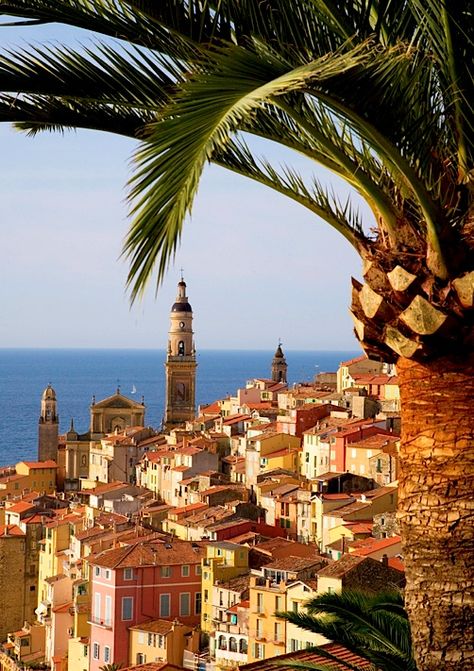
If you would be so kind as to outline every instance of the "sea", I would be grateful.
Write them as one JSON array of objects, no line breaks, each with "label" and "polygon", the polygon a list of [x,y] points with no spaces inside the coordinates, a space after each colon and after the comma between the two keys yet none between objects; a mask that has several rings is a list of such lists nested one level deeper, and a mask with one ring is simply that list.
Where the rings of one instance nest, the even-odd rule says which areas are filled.
[{"label": "sea", "polygon": [[[90,406],[93,394],[98,401],[112,395],[119,388],[123,395],[141,402],[143,395],[146,408],[146,425],[159,428],[163,419],[165,388],[164,364],[166,355],[165,350],[99,349],[0,349],[0,466],[14,464],[21,460],[35,460],[37,456],[37,432],[41,395],[47,385],[51,384],[56,392],[60,422],[60,433],[67,431],[73,418],[75,428],[79,433],[88,431]],[[251,378],[270,377],[273,351],[221,350],[203,350],[198,353],[196,401],[197,405],[210,403],[229,394],[233,394]],[[340,362],[358,355],[356,351],[291,351],[285,351],[288,368],[288,380],[290,384],[311,381],[317,373],[336,371]]]}]

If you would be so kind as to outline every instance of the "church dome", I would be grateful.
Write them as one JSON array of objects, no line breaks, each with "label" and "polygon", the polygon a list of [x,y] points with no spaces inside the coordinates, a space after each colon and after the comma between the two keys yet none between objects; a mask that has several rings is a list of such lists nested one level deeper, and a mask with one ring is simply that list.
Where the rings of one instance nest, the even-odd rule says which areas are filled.
[{"label": "church dome", "polygon": [[283,359],[284,357],[283,350],[282,352],[281,345],[278,345],[277,349],[275,353],[274,358],[279,358]]},{"label": "church dome", "polygon": [[173,312],[192,312],[192,309],[190,303],[186,301],[184,302],[175,302],[172,307],[171,310]]},{"label": "church dome", "polygon": [[55,391],[49,383],[48,385],[44,391],[42,396],[42,400],[56,400],[56,395]]}]

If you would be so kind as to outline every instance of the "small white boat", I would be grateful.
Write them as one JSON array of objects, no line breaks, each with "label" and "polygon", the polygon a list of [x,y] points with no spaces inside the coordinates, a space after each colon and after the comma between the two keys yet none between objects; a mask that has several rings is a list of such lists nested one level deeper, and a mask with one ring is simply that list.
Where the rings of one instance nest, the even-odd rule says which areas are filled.
[{"label": "small white boat", "polygon": [[135,385],[132,386],[131,394],[135,394],[137,390],[136,389]]}]

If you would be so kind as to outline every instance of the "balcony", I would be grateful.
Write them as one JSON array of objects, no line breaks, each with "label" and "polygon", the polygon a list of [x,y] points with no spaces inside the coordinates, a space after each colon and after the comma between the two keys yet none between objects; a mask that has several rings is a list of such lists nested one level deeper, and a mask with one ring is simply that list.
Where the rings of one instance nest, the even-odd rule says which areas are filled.
[{"label": "balcony", "polygon": [[93,617],[90,617],[87,622],[88,624],[96,626],[106,630],[111,630],[113,629],[112,624],[111,622],[107,622],[102,619],[97,618]]}]

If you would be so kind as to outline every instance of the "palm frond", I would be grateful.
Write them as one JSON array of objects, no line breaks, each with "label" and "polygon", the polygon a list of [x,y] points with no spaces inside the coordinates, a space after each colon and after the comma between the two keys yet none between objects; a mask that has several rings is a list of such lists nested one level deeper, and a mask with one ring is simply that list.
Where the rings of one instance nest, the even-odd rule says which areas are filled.
[{"label": "palm frond", "polygon": [[163,48],[167,47],[172,48],[176,40],[170,37],[167,31],[161,29],[142,15],[133,11],[121,0],[0,0],[0,15],[6,15],[23,18],[25,26],[41,23],[51,23],[56,22],[81,28],[131,42],[142,46],[151,47],[161,44]]},{"label": "palm frond", "polygon": [[142,137],[145,132],[146,124],[155,119],[141,110],[136,110],[130,107],[111,106],[106,102],[92,105],[87,102],[68,101],[46,96],[26,96],[0,95],[0,121],[14,122],[15,126],[29,135],[34,135],[41,131],[49,131],[62,132],[67,129],[71,130],[79,128],[97,130],[114,133],[133,138]]},{"label": "palm frond", "polygon": [[311,185],[307,185],[301,176],[289,167],[283,166],[280,172],[270,163],[264,159],[255,159],[246,143],[240,138],[236,138],[227,144],[224,150],[214,153],[211,159],[212,163],[226,168],[265,185],[305,206],[311,211],[323,219],[344,236],[355,248],[359,248],[363,244],[364,234],[360,217],[351,205],[349,200],[344,204],[340,203],[337,197],[322,186],[317,180],[313,179]]},{"label": "palm frond", "polygon": [[156,112],[160,106],[169,101],[169,93],[174,88],[177,79],[181,77],[180,66],[168,59],[164,60],[160,55],[136,49],[118,50],[104,44],[97,44],[94,49],[87,48],[81,53],[69,48],[54,49],[49,47],[35,48],[30,46],[27,50],[0,54],[0,89],[6,92],[16,91],[26,94],[54,96],[76,100],[107,101],[111,104],[135,107]]},{"label": "palm frond", "polygon": [[149,139],[137,152],[136,157],[139,167],[132,184],[131,195],[135,219],[124,250],[132,260],[128,281],[132,289],[132,300],[142,291],[152,271],[156,257],[160,255],[158,266],[158,282],[162,279],[168,263],[176,250],[185,217],[190,211],[204,165],[216,151],[225,147],[232,135],[243,121],[250,118],[258,108],[273,101],[278,95],[302,89],[311,79],[322,79],[354,67],[366,58],[367,45],[363,44],[348,54],[338,54],[314,61],[295,69],[289,69],[284,60],[275,56],[271,51],[260,48],[259,51],[233,47],[217,50],[214,55],[214,69],[198,72],[188,80],[174,98],[173,105],[163,112],[161,120],[155,125]]}]

